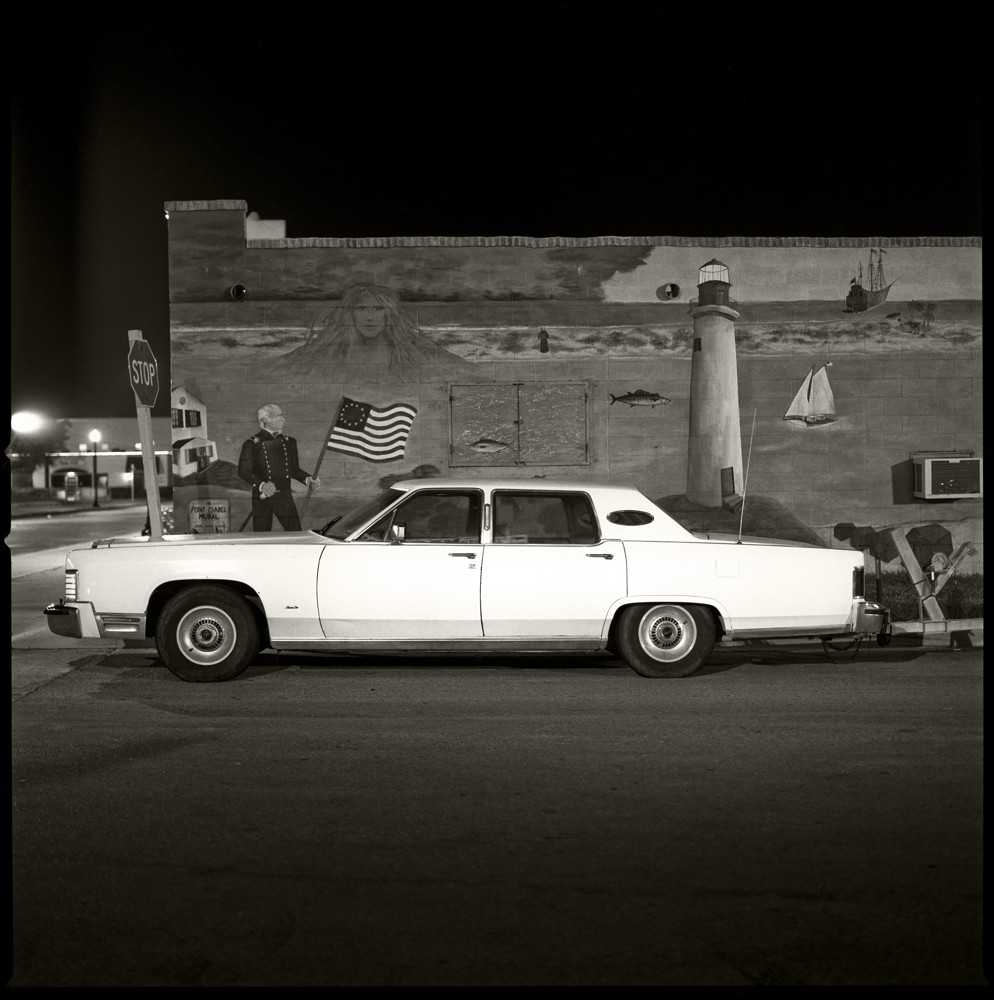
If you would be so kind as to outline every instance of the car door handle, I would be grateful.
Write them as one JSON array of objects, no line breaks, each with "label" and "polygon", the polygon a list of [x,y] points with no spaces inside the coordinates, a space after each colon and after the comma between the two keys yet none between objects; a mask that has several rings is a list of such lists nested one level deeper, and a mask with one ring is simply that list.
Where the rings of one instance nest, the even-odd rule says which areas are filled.
[{"label": "car door handle", "polygon": [[609,560],[613,559],[613,554],[609,553],[588,553],[585,555],[589,558],[601,558]]},{"label": "car door handle", "polygon": [[460,557],[467,558],[471,559],[476,557],[476,552],[450,552],[448,556],[455,557]]}]

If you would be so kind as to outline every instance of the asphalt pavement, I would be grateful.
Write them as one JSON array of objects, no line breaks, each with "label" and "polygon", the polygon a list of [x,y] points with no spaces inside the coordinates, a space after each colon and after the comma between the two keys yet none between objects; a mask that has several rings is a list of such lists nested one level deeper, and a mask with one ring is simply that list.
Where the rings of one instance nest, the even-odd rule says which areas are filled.
[{"label": "asphalt pavement", "polygon": [[183,684],[149,651],[18,651],[12,714],[12,949],[8,987],[573,986],[984,985],[982,947],[982,652],[878,649],[849,662],[760,648],[722,652],[690,679],[649,681],[609,658],[511,657],[444,659],[265,654],[237,681],[216,685]]}]

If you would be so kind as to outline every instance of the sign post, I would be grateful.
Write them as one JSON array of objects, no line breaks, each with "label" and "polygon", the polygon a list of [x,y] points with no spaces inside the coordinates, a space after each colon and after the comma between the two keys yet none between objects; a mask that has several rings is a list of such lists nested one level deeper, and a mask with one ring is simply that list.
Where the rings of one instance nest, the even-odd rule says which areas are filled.
[{"label": "sign post", "polygon": [[147,502],[148,502],[150,539],[154,541],[163,540],[161,505],[154,451],[154,444],[150,411],[157,398],[159,387],[158,365],[150,346],[144,339],[140,330],[129,330],[128,334],[130,345],[128,357],[129,378],[136,397],[136,409],[140,435]]}]

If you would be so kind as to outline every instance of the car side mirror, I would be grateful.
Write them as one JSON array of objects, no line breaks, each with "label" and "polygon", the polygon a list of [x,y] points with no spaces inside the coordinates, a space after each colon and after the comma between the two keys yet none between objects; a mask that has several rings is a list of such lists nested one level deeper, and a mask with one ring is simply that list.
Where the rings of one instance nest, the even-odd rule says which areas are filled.
[{"label": "car side mirror", "polygon": [[391,528],[391,544],[400,544],[404,541],[406,533],[406,525],[402,524],[394,524]]}]

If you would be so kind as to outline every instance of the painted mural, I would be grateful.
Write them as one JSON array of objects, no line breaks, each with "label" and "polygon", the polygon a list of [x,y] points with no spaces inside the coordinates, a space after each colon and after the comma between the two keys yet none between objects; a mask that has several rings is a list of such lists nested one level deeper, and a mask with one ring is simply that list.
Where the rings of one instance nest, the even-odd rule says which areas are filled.
[{"label": "painted mural", "polygon": [[[318,526],[400,478],[450,474],[609,480],[634,484],[693,530],[732,531],[839,546],[861,543],[896,526],[941,525],[953,546],[969,541],[982,568],[982,313],[980,240],[839,240],[738,238],[716,241],[661,237],[540,238],[253,239],[243,202],[169,203],[170,311],[176,530],[282,530],[292,504],[304,528]],[[946,492],[923,496],[916,477],[926,457],[956,468]],[[248,472],[241,458],[245,441],[270,433],[270,467]],[[276,433],[261,423],[264,408],[276,407],[285,425]],[[274,486],[273,515],[258,509]]]}]

